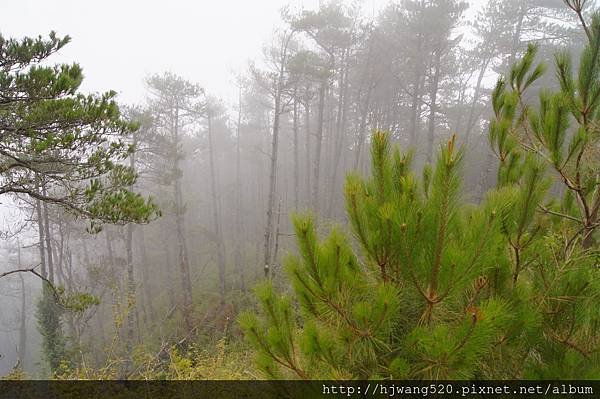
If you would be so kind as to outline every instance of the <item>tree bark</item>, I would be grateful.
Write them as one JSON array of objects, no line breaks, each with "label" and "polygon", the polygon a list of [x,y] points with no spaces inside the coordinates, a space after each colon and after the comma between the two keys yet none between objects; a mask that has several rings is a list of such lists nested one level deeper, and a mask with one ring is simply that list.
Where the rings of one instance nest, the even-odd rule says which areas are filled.
[{"label": "tree bark", "polygon": [[311,160],[310,154],[311,150],[310,145],[311,140],[310,139],[310,103],[308,99],[307,99],[304,105],[305,111],[304,115],[305,123],[305,188],[305,205],[308,206],[310,205],[311,169],[310,158]]},{"label": "tree bark", "polygon": [[[42,207],[44,222],[44,231],[45,245],[47,256],[48,276],[48,280],[54,285],[54,272],[53,255],[52,250],[51,239],[49,223],[48,208],[46,202],[42,202]],[[48,196],[47,195],[46,189],[44,184],[42,184],[42,192],[44,196]]]},{"label": "tree bark", "polygon": [[213,140],[212,121],[210,110],[207,116],[208,130],[208,137],[210,165],[211,186],[213,222],[216,239],[218,263],[219,285],[220,298],[221,304],[225,304],[226,287],[225,276],[226,266],[225,261],[224,246],[221,222],[219,213],[219,200],[217,190],[217,181],[215,163],[215,152]]},{"label": "tree bark", "polygon": [[153,325],[155,321],[155,314],[149,267],[150,263],[147,252],[146,241],[144,230],[143,227],[139,229],[138,240],[139,250],[141,255],[142,265],[141,269],[142,279],[142,290],[144,306],[144,317],[148,325]]},{"label": "tree bark", "polygon": [[417,145],[417,133],[419,122],[419,116],[421,97],[421,85],[423,78],[423,62],[421,57],[422,45],[422,35],[418,33],[417,42],[417,59],[414,68],[414,76],[412,97],[410,127],[410,146],[415,149]]},{"label": "tree bark", "polygon": [[279,79],[280,81],[275,100],[275,111],[273,123],[273,133],[271,147],[269,185],[269,190],[267,208],[267,217],[264,238],[263,260],[264,264],[264,276],[269,278],[271,265],[271,245],[273,218],[273,210],[275,201],[277,169],[279,131],[280,113],[281,100],[282,74],[281,74]]},{"label": "tree bark", "polygon": [[47,278],[46,255],[44,235],[44,221],[43,219],[41,201],[36,199],[36,209],[38,228],[39,249],[41,269],[41,275],[45,278]]},{"label": "tree bark", "polygon": [[[20,312],[19,335],[19,341],[17,353],[19,362],[21,369],[23,369],[26,355],[27,332],[26,319],[27,310],[26,307],[26,291],[24,279],[22,273],[19,273],[20,282],[21,290],[21,307]],[[19,269],[23,268],[22,267],[21,254],[21,247],[20,242],[17,238],[17,258]]]},{"label": "tree bark", "polygon": [[236,268],[238,272],[240,281],[240,291],[246,292],[245,269],[242,263],[243,222],[242,205],[242,192],[241,165],[241,138],[242,106],[242,87],[240,83],[239,91],[238,104],[237,133],[236,131],[236,231],[237,235],[236,239],[235,260]]},{"label": "tree bark", "polygon": [[294,208],[297,212],[299,208],[299,192],[300,176],[299,153],[299,125],[298,102],[294,96],[293,109],[293,139],[294,173]]},{"label": "tree bark", "polygon": [[314,212],[318,213],[319,205],[319,182],[320,166],[322,146],[323,137],[324,117],[325,96],[326,84],[325,79],[320,85],[318,95],[318,109],[317,126],[316,137],[315,158],[313,164],[313,180],[312,201],[311,201]]},{"label": "tree bark", "polygon": [[183,307],[182,311],[186,329],[188,334],[194,330],[193,303],[191,281],[187,249],[184,232],[184,209],[182,195],[181,176],[179,149],[180,140],[179,137],[179,108],[176,104],[174,111],[173,129],[172,133],[174,138],[173,145],[173,150],[174,154],[173,158],[173,170],[175,177],[174,186],[175,212],[176,235],[179,261],[180,280],[181,284],[183,299]]},{"label": "tree bark", "polygon": [[327,210],[328,217],[332,216],[334,202],[338,186],[337,181],[339,165],[345,144],[346,132],[346,119],[348,103],[347,99],[348,85],[348,72],[347,56],[343,58],[342,66],[340,96],[338,111],[338,122],[336,127],[337,133],[337,139],[334,145],[333,163],[332,167],[330,184],[329,189],[329,202]]},{"label": "tree bark", "polygon": [[276,260],[277,258],[279,246],[280,232],[281,207],[281,204],[282,206],[281,199],[279,201],[276,225],[275,234],[275,243],[274,248],[273,259]]},{"label": "tree bark", "polygon": [[278,71],[274,97],[274,106],[273,133],[271,143],[270,167],[269,182],[269,190],[267,206],[267,217],[264,235],[263,260],[265,277],[270,277],[272,242],[271,244],[273,223],[273,215],[275,203],[276,189],[278,152],[280,123],[280,116],[283,110],[282,99],[284,87],[285,69],[287,58],[287,53],[289,44],[292,37],[292,32],[284,40],[281,51],[281,58],[278,67]]},{"label": "tree bark", "polygon": [[468,147],[471,133],[475,123],[475,111],[476,105],[480,95],[482,81],[490,61],[490,58],[484,59],[478,76],[470,109],[469,114],[467,125],[467,129],[465,135],[465,143]]},{"label": "tree bark", "polygon": [[430,89],[430,111],[428,121],[428,132],[427,155],[427,162],[431,163],[433,159],[433,150],[435,139],[435,126],[437,107],[437,97],[439,85],[439,79],[441,64],[440,66],[441,56],[441,48],[435,51],[435,58],[433,78]]},{"label": "tree bark", "polygon": [[[125,365],[125,372],[130,373],[133,365],[133,358],[132,360],[133,350],[135,325],[136,295],[134,275],[133,254],[133,224],[129,223],[126,227],[126,235],[125,239],[126,253],[126,262],[127,278],[126,287],[127,309],[127,324],[126,347],[127,361]],[[130,168],[135,172],[135,151],[130,156]],[[134,138],[134,149],[136,143]]]}]

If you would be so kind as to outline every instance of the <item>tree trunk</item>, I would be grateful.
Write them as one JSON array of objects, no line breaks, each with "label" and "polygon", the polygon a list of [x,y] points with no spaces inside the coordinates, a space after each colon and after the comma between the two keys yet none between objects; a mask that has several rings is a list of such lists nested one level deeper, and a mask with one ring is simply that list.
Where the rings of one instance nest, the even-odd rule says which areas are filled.
[{"label": "tree trunk", "polygon": [[147,253],[145,232],[143,227],[138,230],[138,242],[142,263],[141,271],[142,275],[142,289],[144,308],[144,317],[148,325],[153,325],[155,321],[155,314],[149,269],[150,262]]},{"label": "tree trunk", "polygon": [[236,268],[238,272],[240,280],[240,290],[244,293],[246,289],[245,284],[245,269],[242,263],[242,248],[243,232],[242,201],[242,190],[241,167],[240,137],[242,116],[242,88],[241,84],[239,89],[238,108],[237,129],[236,142],[236,229],[237,235],[236,239],[235,260]]},{"label": "tree trunk", "polygon": [[324,81],[320,84],[318,96],[318,110],[315,155],[313,171],[314,177],[313,175],[312,206],[314,212],[318,214],[319,204],[319,182],[320,166],[322,146],[323,137],[324,115],[325,97],[326,81]]},{"label": "tree trunk", "polygon": [[[23,369],[26,355],[26,343],[27,339],[26,318],[27,313],[26,304],[26,291],[24,279],[22,273],[19,273],[20,282],[21,290],[21,307],[20,312],[19,335],[19,342],[17,351],[18,359],[19,364],[21,369]],[[21,254],[21,247],[20,242],[17,238],[17,258],[19,269],[23,268],[22,267]]]},{"label": "tree trunk", "polygon": [[273,133],[271,147],[269,185],[269,190],[267,208],[267,217],[264,238],[263,260],[264,264],[264,274],[266,278],[270,275],[271,261],[271,245],[274,204],[275,203],[277,168],[279,129],[281,100],[283,81],[283,66],[282,68],[278,83],[278,87],[275,99],[275,110],[273,124]]},{"label": "tree trunk", "polygon": [[519,18],[516,25],[514,33],[513,38],[509,60],[508,66],[509,70],[515,61],[516,60],[516,56],[520,46],[524,19],[527,13],[527,7],[525,4],[521,4],[518,11],[519,12],[518,16]]},{"label": "tree trunk", "polygon": [[[163,232],[162,242],[163,244],[164,262],[165,270],[171,270],[171,261],[172,257],[171,248],[173,247],[170,234],[166,228]],[[176,295],[177,288],[175,279],[169,279],[169,285],[168,283],[169,292],[170,308],[176,307],[180,307],[180,302]]]},{"label": "tree trunk", "polygon": [[482,81],[490,61],[490,58],[484,59],[478,76],[470,109],[469,114],[467,125],[467,129],[465,135],[465,145],[469,145],[470,135],[475,123],[475,111],[476,105],[480,95]]},{"label": "tree trunk", "polygon": [[366,105],[361,111],[359,126],[359,135],[355,153],[353,168],[355,171],[359,171],[360,159],[367,136],[366,128],[367,124],[368,105]]},{"label": "tree trunk", "polygon": [[427,162],[431,163],[433,159],[433,150],[435,139],[435,126],[437,107],[437,97],[439,85],[439,77],[441,65],[440,66],[441,56],[441,49],[438,49],[435,54],[435,59],[433,79],[430,89],[430,111],[428,121],[428,131],[427,154]]},{"label": "tree trunk", "polygon": [[[42,207],[44,222],[44,229],[45,245],[47,256],[48,276],[48,280],[54,285],[54,272],[53,255],[52,250],[51,239],[49,223],[48,208],[46,202],[42,202]],[[46,189],[44,184],[42,184],[42,192],[45,197],[47,194]]]},{"label": "tree trunk", "polygon": [[305,166],[305,205],[310,207],[310,191],[311,173],[310,154],[311,150],[310,145],[310,103],[308,99],[304,105],[305,109],[304,120],[305,118]]},{"label": "tree trunk", "polygon": [[187,333],[194,331],[193,303],[191,281],[189,266],[187,247],[185,242],[184,227],[184,209],[182,196],[182,192],[179,162],[180,157],[179,154],[179,109],[176,105],[174,112],[175,112],[173,124],[174,149],[173,170],[175,178],[174,185],[175,213],[176,234],[179,262],[179,268],[183,300],[183,307],[182,311]]},{"label": "tree trunk", "polygon": [[[360,118],[357,144],[355,150],[353,166],[354,171],[358,171],[360,166],[360,160],[367,134],[366,129],[368,116],[371,103],[371,98],[374,86],[372,82],[371,62],[373,47],[372,43],[370,43],[365,70],[363,74],[361,88],[359,95],[357,97],[360,114]],[[360,100],[364,87],[365,83],[367,86],[366,97],[363,103]]]},{"label": "tree trunk", "polygon": [[280,232],[281,207],[282,204],[280,199],[279,201],[276,225],[275,234],[275,242],[273,256],[273,260],[276,261],[278,253],[279,246]]},{"label": "tree trunk", "polygon": [[265,277],[269,277],[271,266],[271,242],[273,218],[273,214],[275,203],[277,172],[278,148],[280,121],[280,114],[283,112],[282,99],[284,87],[285,69],[288,48],[293,32],[288,35],[282,48],[277,80],[275,89],[274,104],[274,109],[273,132],[271,144],[270,172],[269,181],[269,191],[267,207],[267,217],[264,238],[264,251],[263,255],[264,271]]},{"label": "tree trunk", "polygon": [[[127,309],[127,320],[126,351],[127,360],[125,366],[125,372],[130,373],[133,365],[133,358],[132,360],[135,324],[136,294],[134,276],[133,253],[133,224],[129,223],[126,227],[126,237],[125,241],[126,251],[126,264],[127,276],[126,287]],[[130,168],[135,172],[135,151],[130,156]],[[134,140],[134,149],[135,147],[135,138]]]},{"label": "tree trunk", "polygon": [[300,181],[299,148],[299,128],[298,117],[299,119],[298,110],[298,103],[294,95],[293,108],[293,135],[294,169],[294,208],[297,212],[299,208],[299,187]]},{"label": "tree trunk", "polygon": [[46,253],[45,247],[44,232],[44,218],[43,220],[41,201],[36,199],[36,208],[38,228],[39,249],[41,269],[41,275],[45,278],[47,278]]},{"label": "tree trunk", "polygon": [[339,118],[336,130],[337,130],[337,140],[334,145],[333,163],[332,167],[330,184],[329,189],[329,202],[327,212],[328,217],[332,216],[334,201],[338,187],[337,182],[338,172],[340,160],[342,155],[342,151],[345,145],[346,129],[346,119],[348,103],[347,99],[348,83],[348,68],[347,62],[343,63],[340,94],[340,103],[338,109],[338,118]]},{"label": "tree trunk", "polygon": [[423,64],[421,56],[422,42],[422,37],[419,33],[417,40],[417,52],[418,56],[414,68],[414,75],[413,88],[410,119],[410,146],[415,149],[417,145],[417,133],[419,122],[419,116],[421,97],[421,85],[423,78]]},{"label": "tree trunk", "polygon": [[[117,287],[120,295],[122,291],[120,281],[120,276],[117,275],[118,271],[116,269],[116,261],[114,253],[113,244],[113,239],[108,229],[105,230],[106,243],[108,255],[108,259],[110,270],[112,276],[111,277],[115,278]],[[87,253],[87,246],[83,240],[84,245],[83,246],[86,260],[87,258],[88,260],[84,262],[89,265],[89,260]]]},{"label": "tree trunk", "polygon": [[213,209],[213,221],[217,247],[219,282],[219,288],[221,305],[225,303],[226,286],[225,279],[225,261],[224,246],[221,223],[219,213],[219,200],[217,190],[215,160],[215,151],[213,141],[212,122],[210,110],[207,117],[208,127],[208,139],[210,164],[211,186],[211,190]]},{"label": "tree trunk", "polygon": [[64,256],[65,248],[64,227],[61,221],[57,224],[59,225],[59,229],[60,240],[58,248],[55,247],[53,250],[54,255],[54,259],[56,259],[56,275],[58,284],[65,285],[66,283],[66,278],[64,272]]}]

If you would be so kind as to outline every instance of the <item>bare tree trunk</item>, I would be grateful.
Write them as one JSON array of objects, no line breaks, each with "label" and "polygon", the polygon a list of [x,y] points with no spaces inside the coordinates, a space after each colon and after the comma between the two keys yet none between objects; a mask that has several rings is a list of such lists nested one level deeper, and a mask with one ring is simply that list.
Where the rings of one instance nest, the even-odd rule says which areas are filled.
[{"label": "bare tree trunk", "polygon": [[[42,207],[44,222],[44,230],[45,246],[47,254],[48,278],[51,283],[54,283],[54,268],[53,259],[49,221],[48,210],[46,202],[42,202]],[[42,192],[45,197],[47,194],[46,189],[44,184],[42,184]]]},{"label": "bare tree trunk", "polygon": [[431,164],[433,157],[433,150],[435,139],[435,126],[437,107],[437,97],[439,85],[439,79],[441,64],[440,66],[441,56],[441,48],[435,51],[435,59],[433,79],[430,89],[430,111],[428,121],[428,131],[427,154],[427,162]]},{"label": "bare tree trunk", "polygon": [[318,213],[319,205],[319,182],[320,166],[322,146],[323,137],[324,117],[325,96],[326,82],[324,79],[319,88],[318,99],[318,114],[316,138],[315,156],[313,172],[314,174],[313,180],[312,201],[312,205],[314,212]]},{"label": "bare tree trunk", "polygon": [[516,57],[521,41],[521,36],[523,27],[523,23],[527,12],[527,6],[525,3],[521,3],[518,12],[518,16],[519,18],[517,22],[513,36],[513,40],[511,46],[511,51],[508,63],[508,69],[512,66],[515,61]]},{"label": "bare tree trunk", "polygon": [[174,154],[173,171],[175,176],[174,187],[176,236],[179,261],[179,268],[183,299],[183,307],[182,311],[187,333],[194,331],[193,303],[192,290],[187,247],[184,232],[184,220],[183,216],[184,212],[180,172],[179,139],[179,108],[176,104],[172,132],[174,139],[173,147]]},{"label": "bare tree trunk", "polygon": [[305,115],[304,113],[305,121],[305,168],[306,166],[305,175],[305,203],[307,206],[310,205],[310,191],[311,173],[310,154],[311,150],[310,143],[310,104],[309,100],[307,99],[304,105],[305,109]]},{"label": "bare tree trunk", "polygon": [[181,183],[178,178],[175,183],[176,203],[176,234],[179,262],[180,274],[183,298],[183,313],[186,326],[188,332],[192,331],[194,327],[192,293],[190,273],[188,259],[187,248],[185,241],[183,215],[184,211],[182,202]]},{"label": "bare tree trunk", "polygon": [[276,225],[275,238],[275,243],[274,247],[273,258],[274,262],[276,261],[278,253],[279,246],[280,232],[281,207],[282,203],[281,204],[281,199],[279,199],[278,210]]},{"label": "bare tree trunk", "polygon": [[[18,357],[18,361],[20,365],[21,369],[23,369],[26,355],[27,343],[26,315],[27,314],[26,303],[26,291],[24,279],[22,273],[19,273],[20,282],[21,290],[21,307],[20,312],[19,335],[19,341],[17,353]],[[22,267],[21,254],[21,247],[19,239],[17,237],[17,258],[19,269],[23,268]]]},{"label": "bare tree trunk", "polygon": [[[133,224],[129,223],[126,227],[126,237],[125,244],[126,248],[127,276],[126,288],[127,308],[127,333],[125,342],[127,358],[125,366],[125,372],[128,373],[132,371],[133,361],[132,357],[133,353],[136,307],[135,303],[136,299],[136,294],[134,276],[133,253]],[[135,172],[135,151],[130,156],[130,168]],[[134,138],[134,149],[136,143]]]},{"label": "bare tree trunk", "polygon": [[278,92],[275,99],[275,111],[273,125],[273,133],[271,147],[270,165],[269,186],[269,190],[267,208],[267,217],[264,238],[263,260],[264,264],[264,273],[265,277],[268,277],[270,273],[271,261],[271,245],[273,218],[273,211],[275,199],[276,182],[277,174],[278,143],[279,137],[279,127],[280,117],[282,78],[283,71],[280,76],[279,83]]},{"label": "bare tree trunk", "polygon": [[417,147],[418,134],[419,126],[419,115],[421,107],[420,106],[421,96],[420,92],[421,88],[422,77],[418,75],[413,95],[411,109],[410,132],[410,145],[413,149]]},{"label": "bare tree trunk", "polygon": [[211,191],[213,207],[213,221],[217,247],[218,266],[219,278],[219,288],[221,305],[225,303],[226,286],[225,277],[225,261],[224,246],[221,223],[219,213],[219,200],[217,192],[216,173],[214,154],[215,152],[213,140],[212,121],[210,111],[207,116],[208,128],[208,139],[210,164],[211,186]]},{"label": "bare tree trunk", "polygon": [[342,155],[343,149],[345,146],[347,114],[348,103],[347,99],[348,91],[348,65],[346,60],[343,63],[340,93],[340,103],[338,109],[337,138],[336,142],[334,144],[334,152],[329,191],[329,202],[327,210],[327,215],[331,217],[333,210],[334,201],[338,187],[337,182],[339,165]]},{"label": "bare tree trunk", "polygon": [[361,102],[361,95],[357,95],[357,101],[360,113],[360,120],[359,125],[358,138],[354,156],[353,168],[355,171],[359,171],[360,158],[367,135],[366,129],[368,116],[371,103],[371,98],[374,86],[371,80],[371,62],[373,46],[370,42],[369,46],[369,50],[367,58],[367,64],[363,74],[360,92],[362,93],[365,83],[367,87],[365,102]]},{"label": "bare tree trunk", "polygon": [[274,102],[274,115],[271,146],[269,183],[269,190],[267,206],[267,217],[264,236],[263,260],[265,277],[269,277],[271,265],[271,245],[272,234],[273,214],[275,203],[277,172],[277,168],[280,122],[280,115],[283,111],[282,99],[284,87],[285,70],[288,47],[293,33],[289,33],[282,46],[278,74],[275,91]]},{"label": "bare tree trunk", "polygon": [[368,114],[367,106],[365,109],[361,110],[361,114],[359,126],[359,135],[355,153],[353,168],[357,172],[359,169],[359,165],[360,159],[363,149],[367,134],[366,130],[367,118],[367,112]]},{"label": "bare tree trunk", "polygon": [[246,291],[245,282],[245,269],[242,263],[242,248],[243,232],[242,203],[242,190],[241,165],[240,140],[242,113],[242,87],[240,83],[239,91],[237,127],[236,144],[236,225],[237,235],[236,239],[235,260],[236,268],[238,272],[240,280],[240,289],[243,293]]},{"label": "bare tree trunk", "polygon": [[142,290],[144,306],[145,318],[150,324],[154,324],[155,318],[155,314],[152,290],[150,285],[151,283],[149,269],[150,264],[147,253],[145,233],[144,232],[144,228],[140,228],[138,236],[139,242],[139,246],[142,262],[141,272],[142,274]]},{"label": "bare tree trunk", "polygon": [[[414,75],[412,99],[410,119],[410,146],[415,149],[417,145],[417,133],[419,122],[419,115],[421,96],[421,84],[423,76],[423,69],[422,65],[423,63],[420,55],[419,54],[414,71]],[[422,38],[421,34],[418,34],[417,43],[417,52],[420,54],[422,46]]]},{"label": "bare tree trunk", "polygon": [[[162,243],[163,241],[163,248],[165,267],[166,270],[171,270],[171,261],[172,257],[171,250],[172,247],[171,236],[165,228],[164,232]],[[176,286],[175,279],[169,279],[169,283],[168,286],[169,290],[170,308],[179,307],[179,301],[175,294],[176,290]]]},{"label": "bare tree trunk", "polygon": [[[111,295],[112,303],[113,307],[119,306],[118,299],[122,293],[120,281],[120,276],[117,275],[115,253],[114,255],[113,240],[112,235],[107,228],[105,231],[106,242],[106,246],[108,254],[108,261],[110,269],[111,278],[115,278],[115,285],[118,295]],[[87,241],[83,240],[84,258],[84,262],[87,266],[89,263],[89,257],[86,242]],[[115,327],[115,333],[119,334],[120,332],[116,330],[116,325]],[[72,273],[72,263],[69,271]],[[103,318],[99,321],[103,324]],[[74,326],[70,325],[71,329]],[[101,329],[104,331],[104,328]]]},{"label": "bare tree trunk", "polygon": [[47,278],[46,253],[45,247],[44,232],[44,222],[42,212],[41,200],[36,200],[36,208],[38,228],[39,248],[41,268],[41,275],[45,278]]},{"label": "bare tree trunk", "polygon": [[[117,273],[116,268],[116,261],[114,253],[113,243],[113,239],[111,234],[107,228],[105,232],[107,252],[108,252],[108,260],[111,274],[114,276]],[[87,246],[83,240],[84,256],[86,265],[89,264],[89,258],[88,253]],[[118,275],[117,278],[117,285],[120,293],[121,290]]]},{"label": "bare tree trunk", "polygon": [[298,103],[294,94],[293,107],[293,141],[294,163],[294,208],[297,212],[299,208],[299,187],[300,181],[299,148],[299,138]]},{"label": "bare tree trunk", "polygon": [[65,246],[64,227],[63,223],[59,220],[59,230],[60,240],[58,248],[54,247],[54,259],[57,259],[56,266],[57,276],[57,280],[59,284],[66,285],[66,278],[64,272],[64,258]]},{"label": "bare tree trunk", "polygon": [[67,274],[66,272],[68,285],[72,290],[73,284],[74,286],[72,267],[73,262],[72,259],[72,253],[70,249],[68,249],[67,254],[67,265],[66,263],[67,269]]},{"label": "bare tree trunk", "polygon": [[475,123],[475,111],[476,105],[479,99],[481,90],[481,84],[490,61],[490,59],[486,57],[483,61],[477,80],[470,109],[469,114],[465,136],[465,144],[468,145],[469,143],[471,133]]},{"label": "bare tree trunk", "polygon": [[194,328],[193,309],[193,303],[190,273],[188,255],[184,231],[184,222],[183,215],[184,211],[180,173],[179,162],[179,119],[179,110],[176,106],[175,113],[174,127],[175,145],[175,159],[174,166],[177,177],[175,181],[174,190],[176,209],[176,231],[180,270],[183,298],[183,314],[187,332],[191,332]]}]

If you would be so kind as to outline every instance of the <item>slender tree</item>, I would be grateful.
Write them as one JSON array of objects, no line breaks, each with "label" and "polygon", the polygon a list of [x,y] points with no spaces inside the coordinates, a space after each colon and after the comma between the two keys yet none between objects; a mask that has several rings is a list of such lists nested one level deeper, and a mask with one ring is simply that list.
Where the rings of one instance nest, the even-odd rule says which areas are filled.
[{"label": "slender tree", "polygon": [[188,82],[180,77],[169,73],[162,75],[156,75],[150,78],[147,82],[153,97],[150,102],[151,111],[154,115],[157,127],[157,140],[163,144],[166,151],[162,154],[166,163],[170,165],[168,181],[172,182],[174,205],[173,213],[175,225],[178,260],[182,299],[182,312],[187,333],[192,333],[195,329],[192,288],[184,218],[186,210],[183,197],[181,161],[185,155],[182,143],[185,132],[184,128],[195,119],[200,111],[202,101],[203,91],[199,86]]}]

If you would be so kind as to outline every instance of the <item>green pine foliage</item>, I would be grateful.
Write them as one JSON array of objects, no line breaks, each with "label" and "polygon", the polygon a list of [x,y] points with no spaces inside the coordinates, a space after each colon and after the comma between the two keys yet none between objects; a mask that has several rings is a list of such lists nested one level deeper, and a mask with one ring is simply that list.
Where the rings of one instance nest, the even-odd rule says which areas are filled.
[{"label": "green pine foliage", "polygon": [[[83,80],[83,72],[78,64],[47,65],[48,59],[69,43],[70,37],[59,38],[52,32],[48,39],[42,38],[6,39],[0,35],[0,124],[2,128],[0,139],[0,194],[12,194],[25,195],[61,206],[75,215],[90,220],[94,231],[103,223],[149,222],[160,213],[153,201],[129,190],[136,177],[134,171],[122,165],[134,149],[130,137],[138,128],[137,124],[124,119],[115,100],[116,92],[88,95],[80,93],[79,88]],[[40,188],[43,183],[48,191],[42,195]]]},{"label": "green pine foliage", "polygon": [[[257,354],[257,365],[270,378],[334,378],[497,379],[528,378],[532,379],[597,378],[600,374],[600,275],[597,233],[600,198],[598,147],[600,108],[600,15],[593,16],[588,43],[581,57],[579,71],[573,72],[570,55],[560,52],[555,59],[560,91],[540,90],[538,106],[526,103],[526,94],[547,69],[534,61],[537,49],[533,44],[504,80],[500,79],[492,95],[493,117],[489,126],[490,144],[499,161],[497,185],[479,205],[468,205],[461,194],[461,150],[456,148],[454,137],[440,150],[435,166],[426,166],[420,179],[410,170],[411,156],[391,147],[388,135],[377,131],[372,138],[372,175],[368,180],[356,175],[348,176],[345,189],[346,207],[353,240],[335,227],[324,240],[318,238],[312,216],[294,216],[299,255],[286,258],[286,269],[295,295],[280,297],[269,280],[255,289],[264,314],[244,313],[239,320]],[[558,199],[549,194],[562,184],[565,189]]]},{"label": "green pine foliage", "polygon": [[486,356],[491,353],[512,321],[508,300],[492,295],[497,285],[494,276],[509,278],[508,262],[497,263],[504,244],[499,215],[502,211],[490,203],[480,207],[463,206],[460,196],[460,168],[462,151],[456,149],[453,139],[441,151],[429,185],[423,185],[410,169],[411,156],[392,149],[387,134],[377,133],[372,139],[373,176],[367,181],[354,174],[346,178],[346,205],[353,233],[361,248],[360,255],[355,252],[349,239],[337,228],[321,244],[317,238],[313,218],[304,216],[293,218],[301,257],[290,256],[285,264],[301,309],[301,323],[297,324],[291,298],[279,298],[268,281],[256,290],[266,318],[260,320],[248,312],[241,319],[243,328],[258,350],[260,367],[271,377],[289,376],[288,370],[300,378],[467,378],[475,376]]},{"label": "green pine foliage", "polygon": [[[79,89],[83,79],[82,69],[76,64],[48,65],[48,59],[69,43],[70,37],[58,38],[53,31],[47,38],[6,39],[0,34],[0,186],[0,194],[25,196],[61,207],[77,218],[82,218],[90,221],[90,231],[98,232],[103,223],[123,224],[130,223],[145,223],[159,216],[160,212],[154,201],[130,190],[137,177],[132,168],[123,166],[134,150],[132,136],[139,126],[122,117],[113,92],[88,95],[80,93]],[[58,372],[62,361],[67,359],[66,348],[67,338],[62,334],[61,319],[64,311],[81,312],[99,301],[86,293],[65,295],[63,289],[51,286],[52,282],[45,279],[42,297],[38,303],[36,314],[41,335],[43,352],[53,375]]]},{"label": "green pine foliage", "polygon": [[[580,244],[589,249],[597,245],[597,232],[600,225],[600,176],[597,171],[600,166],[600,131],[598,122],[600,118],[600,15],[596,14],[592,19],[589,42],[582,53],[577,71],[573,71],[572,56],[564,50],[555,55],[555,66],[558,90],[540,89],[538,105],[527,102],[528,90],[542,75],[546,69],[541,63],[534,67],[538,47],[530,45],[522,60],[514,65],[507,80],[500,79],[494,91],[492,103],[495,115],[490,125],[490,141],[493,149],[500,162],[498,177],[499,186],[517,182],[531,167],[532,161],[540,164],[534,168],[541,168],[543,164],[552,170],[556,185],[563,188],[565,193],[560,200],[549,204],[537,202],[545,213],[562,219],[564,229],[569,231],[568,242],[573,245]],[[550,176],[540,170],[539,175]]]}]

